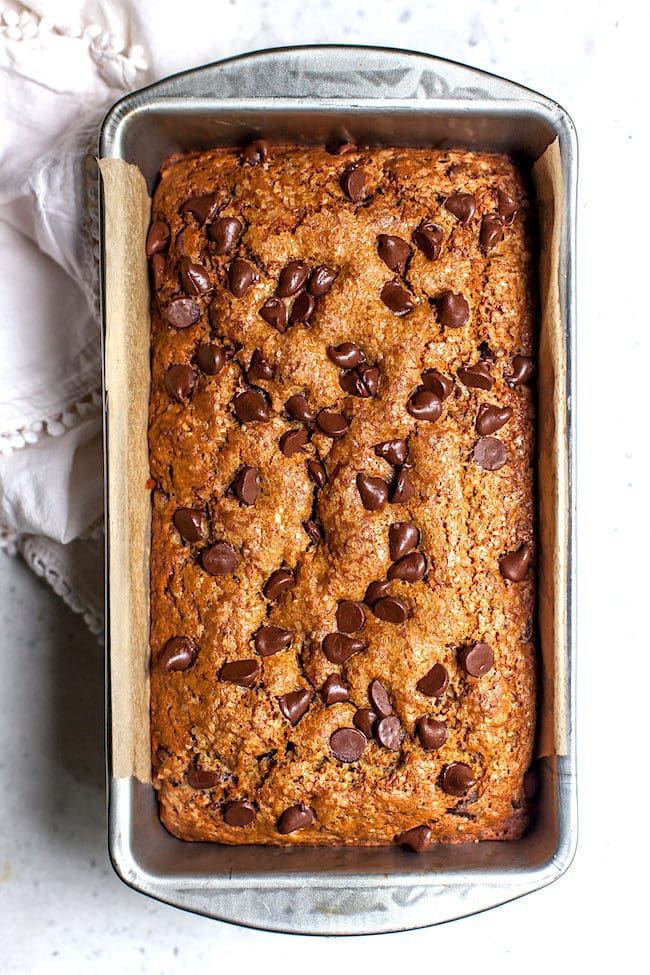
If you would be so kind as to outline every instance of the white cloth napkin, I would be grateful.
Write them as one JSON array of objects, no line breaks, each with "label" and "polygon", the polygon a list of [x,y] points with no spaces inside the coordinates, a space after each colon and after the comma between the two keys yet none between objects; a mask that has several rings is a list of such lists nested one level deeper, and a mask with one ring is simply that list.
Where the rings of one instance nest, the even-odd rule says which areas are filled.
[{"label": "white cloth napkin", "polygon": [[180,5],[152,0],[36,0],[26,3],[0,0],[0,317],[0,546],[12,553],[19,552],[86,621],[92,630],[100,633],[103,623],[101,394],[97,267],[97,180],[95,159],[98,128],[105,111],[121,94],[177,70],[223,57],[249,16],[249,2],[186,0]]}]

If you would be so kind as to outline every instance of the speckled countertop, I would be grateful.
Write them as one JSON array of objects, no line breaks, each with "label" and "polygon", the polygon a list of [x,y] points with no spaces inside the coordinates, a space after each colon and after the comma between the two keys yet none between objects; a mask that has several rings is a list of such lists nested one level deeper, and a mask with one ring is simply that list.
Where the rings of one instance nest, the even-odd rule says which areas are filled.
[{"label": "speckled countertop", "polygon": [[645,194],[648,142],[642,73],[650,24],[647,9],[629,0],[607,3],[537,3],[419,0],[404,2],[323,0],[319,5],[279,0],[250,5],[249,32],[219,44],[225,53],[291,43],[338,42],[380,44],[418,49],[483,67],[543,91],[567,107],[578,128],[581,156],[579,219],[579,721],[581,830],[577,858],[567,875],[552,887],[487,913],[437,928],[376,938],[316,940],[251,931],[192,916],[147,899],[123,886],[113,873],[106,855],[103,753],[103,657],[82,624],[22,564],[0,555],[0,727],[4,746],[0,755],[0,970],[8,973],[145,972],[290,970],[363,969],[376,965],[503,973],[638,968],[642,942],[642,898],[638,896],[646,827],[642,795],[647,794],[645,697],[649,678],[646,617],[647,589],[648,505],[640,490],[648,471],[646,381],[650,344],[645,300],[648,208]]}]

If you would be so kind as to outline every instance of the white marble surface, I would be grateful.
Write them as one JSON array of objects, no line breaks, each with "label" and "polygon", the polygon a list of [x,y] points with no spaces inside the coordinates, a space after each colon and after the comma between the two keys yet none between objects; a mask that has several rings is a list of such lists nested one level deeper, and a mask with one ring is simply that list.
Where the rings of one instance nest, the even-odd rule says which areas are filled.
[{"label": "white marble surface", "polygon": [[538,89],[562,102],[575,119],[581,148],[579,267],[579,720],[581,832],[577,857],[567,875],[554,886],[488,913],[433,929],[376,938],[315,940],[250,931],[189,915],[146,899],[123,886],[112,873],[105,851],[103,760],[103,664],[101,652],[81,625],[23,565],[0,556],[1,683],[0,894],[0,970],[19,973],[104,972],[248,971],[262,965],[266,973],[301,968],[390,966],[494,972],[533,972],[622,969],[640,971],[645,917],[641,890],[647,863],[647,758],[648,630],[647,375],[650,347],[646,292],[648,275],[647,126],[643,72],[650,21],[637,2],[602,3],[424,2],[324,0],[319,4],[277,0],[250,6],[248,33],[227,43],[229,53],[287,43],[336,41],[374,43],[424,50],[486,68]]}]

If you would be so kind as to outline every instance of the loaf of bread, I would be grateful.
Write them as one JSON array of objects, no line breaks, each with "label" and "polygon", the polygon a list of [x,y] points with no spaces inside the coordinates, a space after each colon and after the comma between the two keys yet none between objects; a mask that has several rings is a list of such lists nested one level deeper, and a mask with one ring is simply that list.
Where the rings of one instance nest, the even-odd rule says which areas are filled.
[{"label": "loaf of bread", "polygon": [[153,776],[164,824],[178,838],[234,844],[379,845],[398,843],[420,852],[431,843],[519,838],[531,818],[529,778],[536,718],[533,352],[535,310],[529,203],[523,179],[510,159],[497,154],[406,148],[275,147],[260,139],[242,151],[220,149],[167,160],[155,194],[147,247],[152,279],[152,380],[149,441],[153,499],[151,566],[151,699]]}]

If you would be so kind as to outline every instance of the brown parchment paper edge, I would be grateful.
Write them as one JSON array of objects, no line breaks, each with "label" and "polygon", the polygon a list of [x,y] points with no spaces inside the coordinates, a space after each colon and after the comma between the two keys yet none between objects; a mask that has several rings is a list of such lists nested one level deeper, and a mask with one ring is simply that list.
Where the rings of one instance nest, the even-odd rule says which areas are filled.
[{"label": "brown parchment paper edge", "polygon": [[[151,782],[149,687],[149,564],[151,519],[147,430],[150,386],[150,328],[148,272],[144,249],[151,205],[143,175],[137,167],[117,158],[99,160],[103,188],[105,276],[105,369],[108,416],[108,522],[110,615],[109,624],[110,656],[112,773],[117,778],[133,776],[145,784]],[[541,648],[541,673],[536,752],[539,757],[567,753],[567,611],[565,586],[567,549],[568,472],[565,417],[566,373],[559,281],[563,187],[559,143],[556,139],[535,164],[532,175],[537,197],[541,245],[539,272],[541,315],[539,341],[537,486],[539,521],[538,611]]]}]

